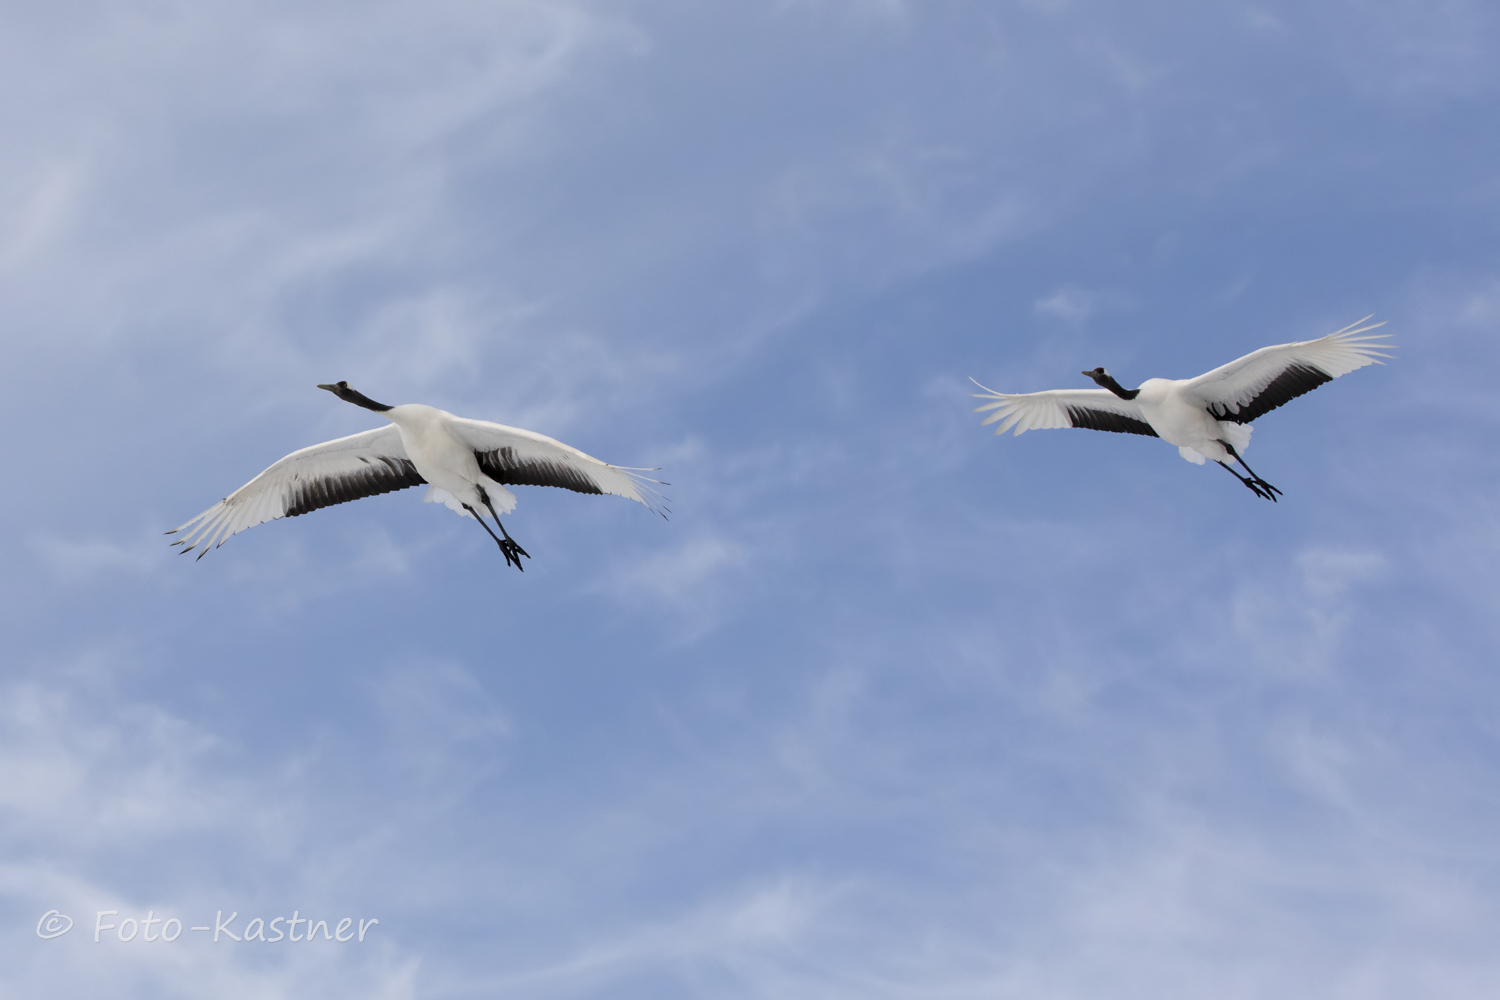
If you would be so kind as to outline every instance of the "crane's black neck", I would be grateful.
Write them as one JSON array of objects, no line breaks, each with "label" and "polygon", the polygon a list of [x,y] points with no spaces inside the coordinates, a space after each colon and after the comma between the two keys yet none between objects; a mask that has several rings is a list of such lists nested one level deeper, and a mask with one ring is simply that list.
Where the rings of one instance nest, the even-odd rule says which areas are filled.
[{"label": "crane's black neck", "polygon": [[318,386],[333,393],[343,400],[376,412],[383,412],[391,410],[392,406],[376,402],[350,387],[346,381],[341,381],[335,384]]},{"label": "crane's black neck", "polygon": [[1127,400],[1134,400],[1140,392],[1139,388],[1129,390],[1125,389],[1111,376],[1101,368],[1093,371],[1084,373],[1102,387],[1107,389],[1120,398]]}]

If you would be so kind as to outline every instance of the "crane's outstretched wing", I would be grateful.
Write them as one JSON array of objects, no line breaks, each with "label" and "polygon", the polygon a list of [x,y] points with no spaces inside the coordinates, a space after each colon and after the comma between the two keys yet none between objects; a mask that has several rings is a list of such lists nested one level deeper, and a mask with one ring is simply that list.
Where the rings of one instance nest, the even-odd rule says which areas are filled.
[{"label": "crane's outstretched wing", "polygon": [[1391,335],[1360,335],[1385,324],[1362,325],[1373,317],[1367,317],[1349,327],[1319,339],[1263,348],[1186,382],[1182,390],[1191,399],[1199,401],[1219,420],[1244,424],[1333,379],[1370,364],[1384,364],[1378,359],[1392,357],[1378,349],[1396,346],[1378,342]]},{"label": "crane's outstretched wing", "polygon": [[481,471],[495,481],[505,485],[553,486],[583,493],[616,495],[636,501],[661,514],[664,498],[649,484],[659,482],[640,475],[641,470],[610,465],[550,437],[526,430],[474,419],[453,417],[450,426],[456,436],[475,451]]},{"label": "crane's outstretched wing", "polygon": [[1158,436],[1144,418],[1140,406],[1133,400],[1125,400],[1104,389],[1051,390],[1025,394],[1009,394],[992,391],[975,381],[986,392],[971,394],[977,397],[997,400],[976,408],[974,412],[994,410],[981,425],[1002,421],[995,431],[997,435],[1013,427],[1016,437],[1029,430],[1075,427],[1114,432]]},{"label": "crane's outstretched wing", "polygon": [[201,548],[198,558],[241,531],[266,521],[303,514],[324,507],[426,483],[407,456],[395,424],[297,450],[278,461],[237,491],[168,534],[187,531],[174,545],[184,545],[183,553]]}]

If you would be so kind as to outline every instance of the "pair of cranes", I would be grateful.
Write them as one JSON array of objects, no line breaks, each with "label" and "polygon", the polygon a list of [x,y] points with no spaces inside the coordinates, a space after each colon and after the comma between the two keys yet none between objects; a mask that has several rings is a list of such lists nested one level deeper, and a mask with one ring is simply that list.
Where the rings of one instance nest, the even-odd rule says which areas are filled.
[{"label": "pair of cranes", "polygon": [[[523,570],[521,559],[531,557],[507,532],[499,518],[515,509],[514,485],[554,486],[582,493],[620,495],[661,513],[661,498],[641,469],[613,466],[543,434],[462,417],[422,404],[387,405],[373,401],[342,381],[318,386],[345,401],[381,414],[391,424],[302,449],[282,458],[238,490],[168,534],[184,533],[174,544],[203,555],[241,531],[264,522],[418,485],[429,484],[427,501],[441,501],[461,515],[474,518],[498,545],[507,564]],[[1150,379],[1127,391],[1102,367],[1082,372],[1100,388],[1009,394],[986,389],[975,397],[993,400],[975,411],[993,411],[982,424],[1000,423],[995,432],[1071,427],[1153,436],[1177,446],[1182,458],[1200,465],[1212,459],[1260,497],[1275,502],[1281,493],[1247,466],[1241,454],[1248,447],[1254,419],[1323,384],[1391,355],[1381,352],[1387,335],[1367,333],[1384,323],[1367,324],[1370,317],[1323,338],[1263,348],[1191,380]],[[487,510],[501,533],[496,536],[482,517]]]}]

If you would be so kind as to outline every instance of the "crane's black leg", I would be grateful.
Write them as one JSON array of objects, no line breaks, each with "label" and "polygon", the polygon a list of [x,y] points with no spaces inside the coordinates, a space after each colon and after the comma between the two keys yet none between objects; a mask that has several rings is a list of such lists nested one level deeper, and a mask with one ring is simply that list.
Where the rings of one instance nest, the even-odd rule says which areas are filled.
[{"label": "crane's black leg", "polygon": [[1270,494],[1270,499],[1275,500],[1275,496],[1282,494],[1279,490],[1260,477],[1248,466],[1233,446],[1225,442],[1221,442],[1228,451],[1250,475],[1251,480]]},{"label": "crane's black leg", "polygon": [[507,551],[507,558],[513,558],[517,567],[521,569],[520,556],[531,558],[508,534],[504,528],[487,493],[481,488],[480,492],[486,506],[496,521],[505,540],[501,545],[503,551]]},{"label": "crane's black leg", "polygon": [[467,504],[462,504],[463,508],[468,511],[498,545],[507,562],[507,565],[515,564],[516,568],[524,572],[518,556],[514,556],[511,550],[507,547],[507,543],[519,550],[515,543],[507,538],[505,541],[495,535],[475,509]]},{"label": "crane's black leg", "polygon": [[1262,484],[1255,480],[1244,477],[1228,464],[1221,461],[1215,462],[1228,471],[1254,492],[1258,496],[1275,501],[1275,497],[1262,489],[1262,486],[1267,484]]}]

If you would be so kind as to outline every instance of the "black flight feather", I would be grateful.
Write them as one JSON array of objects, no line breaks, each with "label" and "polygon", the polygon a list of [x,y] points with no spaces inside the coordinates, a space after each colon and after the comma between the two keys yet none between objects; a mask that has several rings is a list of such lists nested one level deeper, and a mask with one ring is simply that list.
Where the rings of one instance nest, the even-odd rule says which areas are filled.
[{"label": "black flight feather", "polygon": [[1110,411],[1094,409],[1073,405],[1066,405],[1066,411],[1072,427],[1111,432],[1130,433],[1154,437],[1158,436],[1147,422]]},{"label": "black flight feather", "polygon": [[1293,363],[1274,379],[1254,398],[1240,407],[1237,412],[1231,412],[1221,403],[1210,404],[1209,411],[1216,419],[1243,424],[1249,423],[1266,413],[1305,393],[1333,380],[1333,376],[1310,364]]},{"label": "black flight feather", "polygon": [[286,516],[297,516],[325,507],[424,484],[426,480],[418,473],[414,464],[408,458],[380,457],[363,468],[339,475],[307,480],[293,479]]},{"label": "black flight feather", "polygon": [[604,494],[587,474],[566,463],[534,458],[523,459],[518,456],[514,448],[506,446],[494,450],[475,453],[481,471],[494,481],[506,485],[552,486],[587,494]]}]

